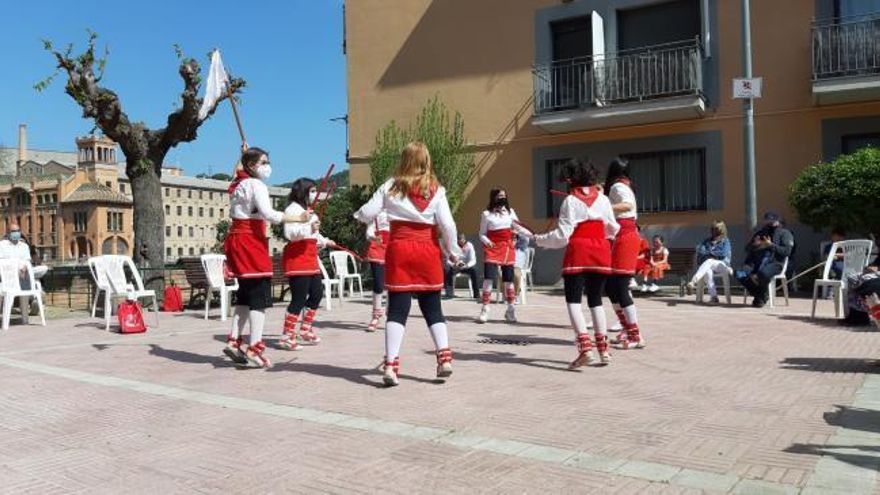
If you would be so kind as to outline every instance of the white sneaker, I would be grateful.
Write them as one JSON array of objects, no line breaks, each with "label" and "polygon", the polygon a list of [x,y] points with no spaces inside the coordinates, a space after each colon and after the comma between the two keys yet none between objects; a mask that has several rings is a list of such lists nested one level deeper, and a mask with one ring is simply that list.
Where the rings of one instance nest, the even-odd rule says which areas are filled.
[{"label": "white sneaker", "polygon": [[[619,332],[623,330],[623,328],[622,324],[618,321],[611,326],[606,330],[609,332]],[[588,324],[591,325],[593,324]]]},{"label": "white sneaker", "polygon": [[637,290],[639,287],[638,283],[633,279],[631,277],[630,282],[628,288],[631,290]]},{"label": "white sneaker", "polygon": [[436,373],[437,378],[447,378],[452,375],[452,368],[451,363],[447,362],[440,364],[438,364],[437,369],[437,375]]},{"label": "white sneaker", "polygon": [[390,387],[392,386],[396,386],[399,384],[399,380],[398,376],[395,372],[391,366],[386,366],[384,372],[383,381],[385,385]]},{"label": "white sneaker", "polygon": [[580,353],[576,359],[570,363],[568,369],[572,370],[592,364],[595,360],[594,355],[592,350],[588,351],[589,352]]},{"label": "white sneaker", "polygon": [[600,352],[599,354],[600,362],[603,366],[606,365],[610,364],[611,360],[610,355],[608,351],[604,351],[606,352]]},{"label": "white sneaker", "polygon": [[509,305],[505,313],[504,317],[506,321],[512,323],[516,323],[517,321],[516,315],[515,312],[515,308],[513,305]]},{"label": "white sneaker", "polygon": [[480,323],[485,323],[488,321],[489,315],[489,310],[488,306],[484,305],[483,306],[477,320]]},{"label": "white sneaker", "polygon": [[649,290],[648,286],[645,284],[643,284],[640,289],[641,292],[643,293],[647,293]]},{"label": "white sneaker", "polygon": [[651,284],[648,288],[649,292],[654,293],[660,290],[659,286],[656,284]]}]

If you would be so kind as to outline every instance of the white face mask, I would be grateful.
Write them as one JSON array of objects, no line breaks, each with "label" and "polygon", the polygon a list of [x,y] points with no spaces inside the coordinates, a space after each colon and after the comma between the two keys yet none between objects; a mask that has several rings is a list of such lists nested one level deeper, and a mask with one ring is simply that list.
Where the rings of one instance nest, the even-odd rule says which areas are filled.
[{"label": "white face mask", "polygon": [[256,168],[255,173],[259,179],[264,181],[268,179],[272,173],[272,169],[270,165],[261,165]]},{"label": "white face mask", "polygon": [[308,197],[309,205],[315,204],[314,203],[318,196],[316,191],[310,191]]}]

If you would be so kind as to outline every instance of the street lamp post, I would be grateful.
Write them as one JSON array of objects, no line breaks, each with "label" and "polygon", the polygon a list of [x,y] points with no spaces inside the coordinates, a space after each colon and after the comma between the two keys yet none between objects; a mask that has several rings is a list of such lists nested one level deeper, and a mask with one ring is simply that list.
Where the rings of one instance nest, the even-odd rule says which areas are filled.
[{"label": "street lamp post", "polygon": [[[745,118],[744,123],[744,153],[746,220],[748,230],[756,227],[757,221],[756,178],[755,155],[754,118],[753,99],[748,97],[743,100]],[[750,24],[750,0],[741,0],[742,12],[743,65],[744,69],[744,78],[749,79],[753,78],[752,67],[752,62]]]}]

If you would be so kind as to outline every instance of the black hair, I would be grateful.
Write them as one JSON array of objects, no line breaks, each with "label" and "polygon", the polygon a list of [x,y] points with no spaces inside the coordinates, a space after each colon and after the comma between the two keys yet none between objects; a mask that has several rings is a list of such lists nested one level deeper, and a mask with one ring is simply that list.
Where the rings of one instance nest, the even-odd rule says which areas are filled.
[{"label": "black hair", "polygon": [[261,157],[264,155],[268,157],[268,152],[258,147],[250,147],[242,153],[240,161],[246,173],[253,175],[254,170]]},{"label": "black hair", "polygon": [[657,234],[652,237],[652,241],[654,239],[658,239],[663,243],[665,243],[665,240],[663,236],[659,234]]},{"label": "black hair", "polygon": [[606,176],[605,186],[604,186],[606,194],[610,191],[611,187],[622,178],[630,179],[630,174],[627,161],[619,157],[612,160],[609,166]]},{"label": "black hair", "polygon": [[292,183],[290,192],[288,196],[288,203],[297,203],[305,209],[307,209],[311,206],[309,203],[309,192],[316,184],[314,181],[308,178],[300,178]]},{"label": "black hair", "polygon": [[846,237],[846,230],[842,228],[838,227],[836,227],[831,230],[831,234],[834,235],[838,235],[842,237]]},{"label": "black hair", "polygon": [[486,208],[487,211],[491,211],[496,207],[496,203],[497,197],[502,191],[507,195],[506,189],[495,186],[490,191],[489,198],[489,202]]},{"label": "black hair", "polygon": [[595,186],[598,182],[598,170],[589,162],[579,158],[575,158],[568,161],[563,167],[558,179],[568,184],[570,188],[577,187]]}]

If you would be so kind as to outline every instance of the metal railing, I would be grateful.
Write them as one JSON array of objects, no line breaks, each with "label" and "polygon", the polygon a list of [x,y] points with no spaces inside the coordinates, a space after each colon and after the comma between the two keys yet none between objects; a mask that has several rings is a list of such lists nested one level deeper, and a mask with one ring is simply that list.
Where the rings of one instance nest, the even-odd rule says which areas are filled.
[{"label": "metal railing", "polygon": [[880,74],[880,13],[874,15],[835,19],[815,22],[812,27],[812,55],[813,81],[837,78]]},{"label": "metal railing", "polygon": [[680,42],[646,47],[593,57],[584,57],[535,66],[533,71],[535,114],[539,115],[558,111],[642,101],[685,95],[703,95],[702,67],[703,53],[699,38]]}]

